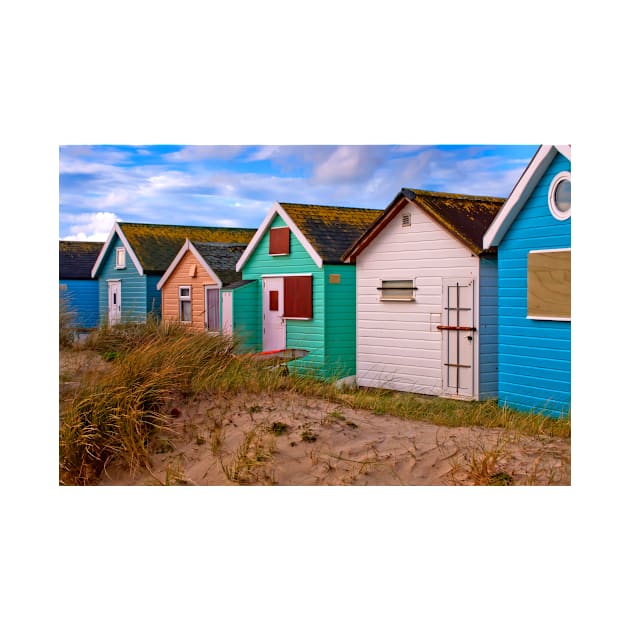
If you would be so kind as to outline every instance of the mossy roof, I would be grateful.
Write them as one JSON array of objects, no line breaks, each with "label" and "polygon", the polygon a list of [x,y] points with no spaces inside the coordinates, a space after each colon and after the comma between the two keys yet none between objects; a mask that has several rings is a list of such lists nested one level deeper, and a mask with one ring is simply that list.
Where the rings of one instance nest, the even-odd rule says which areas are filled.
[{"label": "mossy roof", "polygon": [[343,259],[347,262],[355,262],[358,255],[398,213],[406,202],[410,201],[433,218],[455,237],[465,244],[474,254],[479,255],[483,252],[483,236],[505,202],[504,198],[458,194],[403,188],[385,210],[379,219],[372,224],[344,253]]},{"label": "mossy roof", "polygon": [[241,280],[242,274],[235,270],[236,263],[246,248],[246,243],[228,243],[206,242],[191,241],[191,243],[209,266],[221,280],[224,286]]},{"label": "mossy roof", "polygon": [[59,279],[91,279],[91,270],[103,246],[103,242],[83,241],[71,241],[59,240]]},{"label": "mossy roof", "polygon": [[325,264],[337,264],[342,262],[342,256],[348,247],[363,234],[376,219],[382,214],[383,210],[361,208],[300,204],[280,202],[280,204],[305,237],[321,257]]},{"label": "mossy roof", "polygon": [[478,256],[483,250],[483,236],[505,202],[504,198],[436,192],[404,188],[401,191],[402,195],[413,202],[420,208],[432,216],[447,229],[467,245]]},{"label": "mossy roof", "polygon": [[166,225],[119,222],[119,226],[146,274],[163,274],[169,266],[185,242],[186,238],[196,242],[229,243],[241,243],[246,245],[255,233],[256,229]]}]

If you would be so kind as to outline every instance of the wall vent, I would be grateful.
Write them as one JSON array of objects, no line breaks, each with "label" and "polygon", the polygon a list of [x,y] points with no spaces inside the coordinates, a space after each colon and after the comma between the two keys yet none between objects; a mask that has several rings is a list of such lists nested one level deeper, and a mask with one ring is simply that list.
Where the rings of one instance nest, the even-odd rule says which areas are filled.
[{"label": "wall vent", "polygon": [[402,227],[410,227],[411,225],[411,215],[409,214],[403,214],[402,217],[401,223]]}]

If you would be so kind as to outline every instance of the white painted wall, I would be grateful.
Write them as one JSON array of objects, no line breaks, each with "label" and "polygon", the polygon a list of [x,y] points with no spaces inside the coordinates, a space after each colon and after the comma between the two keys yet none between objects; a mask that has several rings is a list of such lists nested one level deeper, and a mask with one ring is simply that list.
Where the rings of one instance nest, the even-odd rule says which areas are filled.
[{"label": "white painted wall", "polygon": [[[357,284],[357,381],[359,385],[442,396],[442,362],[441,353],[442,333],[435,328],[442,320],[442,280],[449,277],[472,278],[478,284],[479,259],[463,244],[435,221],[409,202],[358,256],[356,264]],[[380,280],[416,278],[415,302],[380,302]],[[406,212],[411,213],[411,227],[401,227],[401,215]],[[475,375],[475,396],[477,389],[477,379]]]}]

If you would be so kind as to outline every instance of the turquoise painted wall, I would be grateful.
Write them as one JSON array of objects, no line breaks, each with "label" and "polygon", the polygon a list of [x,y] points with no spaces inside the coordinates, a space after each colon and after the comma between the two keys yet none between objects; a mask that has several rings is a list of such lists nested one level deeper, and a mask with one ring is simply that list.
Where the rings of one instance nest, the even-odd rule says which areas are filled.
[{"label": "turquoise painted wall", "polygon": [[498,297],[497,293],[498,275],[498,261],[496,256],[482,256],[479,261],[479,330],[478,334],[479,358],[479,399],[497,398],[498,393]]},{"label": "turquoise painted wall", "polygon": [[108,285],[107,280],[121,279],[122,322],[146,322],[147,306],[147,276],[140,276],[130,258],[128,252],[126,258],[126,269],[115,269],[116,248],[122,246],[120,239],[116,235],[112,241],[101,266],[98,277],[99,293],[99,313],[100,323],[108,323]]},{"label": "turquoise painted wall", "polygon": [[564,248],[571,247],[571,218],[560,222],[550,212],[547,199],[550,182],[559,171],[571,171],[571,162],[558,153],[500,244],[498,250],[499,271],[498,282],[499,317],[499,403],[527,411],[531,409],[556,417],[570,411],[571,387],[571,322],[527,320],[527,255],[530,250]]},{"label": "turquoise painted wall", "polygon": [[[261,346],[260,327],[260,300],[261,290],[259,280],[237,288],[226,290],[232,293],[233,325],[233,334],[238,344],[238,351],[243,352],[257,352]],[[222,288],[221,293],[227,291]]]},{"label": "turquoise painted wall", "polygon": [[[356,374],[356,267],[352,265],[325,265],[323,278],[325,289],[325,372],[327,377],[338,378]],[[339,284],[330,282],[330,275],[338,275],[340,280]]]},{"label": "turquoise painted wall", "polygon": [[60,287],[64,287],[60,293],[60,297],[65,296],[69,310],[74,313],[74,324],[80,328],[93,328],[98,326],[99,320],[99,285],[97,280],[90,280],[68,279],[59,281]]}]

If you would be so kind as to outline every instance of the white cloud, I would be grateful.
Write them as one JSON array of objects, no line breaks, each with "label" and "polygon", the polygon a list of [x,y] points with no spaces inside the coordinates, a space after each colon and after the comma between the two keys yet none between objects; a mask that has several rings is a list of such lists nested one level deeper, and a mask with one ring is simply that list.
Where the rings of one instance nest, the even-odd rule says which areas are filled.
[{"label": "white cloud", "polygon": [[69,217],[67,232],[66,236],[61,236],[61,240],[101,241],[106,240],[114,224],[119,219],[116,215],[110,212],[98,212],[96,213],[85,213]]},{"label": "white cloud", "polygon": [[387,153],[387,148],[363,146],[339,146],[322,162],[316,165],[313,172],[313,181],[321,183],[336,183],[356,181],[370,177],[384,163]]}]

